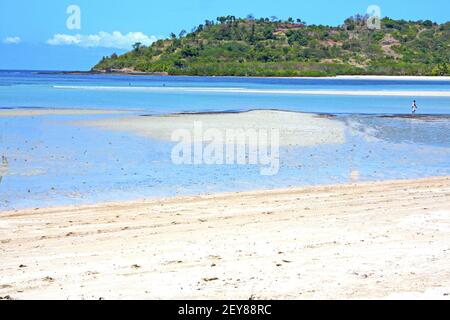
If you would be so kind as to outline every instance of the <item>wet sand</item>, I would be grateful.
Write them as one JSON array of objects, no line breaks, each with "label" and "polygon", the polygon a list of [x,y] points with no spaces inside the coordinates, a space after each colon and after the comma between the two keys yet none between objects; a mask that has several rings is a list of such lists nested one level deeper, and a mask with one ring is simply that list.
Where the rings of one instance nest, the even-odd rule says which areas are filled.
[{"label": "wet sand", "polygon": [[393,114],[391,115],[382,115],[378,116],[381,118],[400,119],[420,120],[425,121],[435,121],[450,120],[450,115],[442,114]]},{"label": "wet sand", "polygon": [[130,113],[130,111],[114,110],[88,109],[77,109],[43,108],[0,108],[0,117],[28,117],[35,116],[64,115],[70,116],[87,115],[98,115],[119,114],[123,114]]},{"label": "wet sand", "polygon": [[246,131],[250,129],[258,130],[263,129],[270,135],[272,129],[280,130],[280,146],[310,146],[324,144],[340,144],[345,142],[345,126],[342,122],[314,114],[269,110],[252,110],[254,111],[231,113],[208,113],[176,114],[157,116],[136,116],[117,118],[109,118],[75,122],[76,125],[92,126],[104,129],[131,133],[142,136],[165,141],[171,141],[172,134],[177,130],[187,130],[192,138],[192,142],[205,141],[202,136],[194,135],[194,122],[201,122],[203,131],[210,129],[218,130],[225,138],[227,129]]},{"label": "wet sand", "polygon": [[0,297],[19,299],[187,299],[210,298],[258,299],[379,298],[427,298],[450,299],[450,177],[426,179],[263,191],[104,204],[80,207],[67,207],[0,212]]}]

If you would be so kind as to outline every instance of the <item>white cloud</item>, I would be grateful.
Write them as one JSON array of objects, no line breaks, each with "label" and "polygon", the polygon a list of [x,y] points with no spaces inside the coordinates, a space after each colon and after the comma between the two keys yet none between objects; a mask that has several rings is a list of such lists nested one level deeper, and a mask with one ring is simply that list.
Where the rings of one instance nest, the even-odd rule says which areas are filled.
[{"label": "white cloud", "polygon": [[47,44],[52,45],[71,45],[88,48],[95,47],[126,49],[131,49],[133,44],[140,42],[145,45],[149,45],[158,39],[154,36],[148,36],[141,32],[131,32],[127,34],[123,34],[117,30],[111,33],[105,32],[100,32],[96,34],[88,35],[84,35],[78,34],[74,35],[62,34],[55,34],[52,38],[47,41]]},{"label": "white cloud", "polygon": [[21,38],[19,37],[6,37],[3,41],[3,43],[8,44],[19,44],[21,42]]}]

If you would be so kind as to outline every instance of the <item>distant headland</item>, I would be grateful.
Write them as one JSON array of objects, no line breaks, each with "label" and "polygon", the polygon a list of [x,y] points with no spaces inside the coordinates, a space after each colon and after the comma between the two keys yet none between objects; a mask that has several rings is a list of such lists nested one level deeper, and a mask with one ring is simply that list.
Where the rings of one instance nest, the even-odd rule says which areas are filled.
[{"label": "distant headland", "polygon": [[321,77],[343,75],[423,76],[450,76],[450,22],[438,24],[429,20],[417,21],[394,20],[389,18],[382,18],[378,29],[369,28],[367,22],[368,16],[357,15],[347,19],[339,26],[309,25],[300,19],[290,18],[284,22],[275,17],[257,19],[251,16],[244,18],[238,18],[231,16],[218,17],[216,21],[207,20],[193,29],[190,33],[183,30],[177,35],[172,33],[170,38],[158,40],[148,47],[136,42],[132,50],[122,55],[113,54],[104,58],[90,70],[95,73],[138,75],[183,75],[206,76],[260,76],[283,77]]}]

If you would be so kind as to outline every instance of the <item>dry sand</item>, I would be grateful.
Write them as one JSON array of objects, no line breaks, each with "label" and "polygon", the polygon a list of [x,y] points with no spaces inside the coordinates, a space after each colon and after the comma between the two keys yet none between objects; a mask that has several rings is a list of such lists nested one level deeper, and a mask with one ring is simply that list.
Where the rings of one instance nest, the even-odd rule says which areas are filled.
[{"label": "dry sand", "polygon": [[129,111],[113,110],[87,109],[67,109],[45,108],[13,108],[11,109],[0,109],[0,117],[24,117],[37,116],[60,115],[97,115],[106,114],[104,115],[113,114],[122,114],[129,113]]},{"label": "dry sand", "polygon": [[345,142],[345,126],[342,122],[313,114],[270,110],[255,110],[241,113],[211,113],[179,114],[156,116],[137,116],[118,118],[109,118],[76,122],[79,125],[95,126],[103,129],[127,132],[160,140],[170,141],[173,132],[177,130],[188,130],[194,142],[198,140],[194,134],[194,122],[201,122],[203,131],[213,128],[220,131],[223,137],[226,137],[226,130],[231,129],[235,130],[240,129],[246,130],[251,129],[266,129],[270,137],[270,129],[278,129],[280,134],[280,146],[310,146],[322,144],[340,144]]},{"label": "dry sand", "polygon": [[0,296],[21,299],[35,298],[54,299],[122,299],[259,298],[263,299],[360,298],[450,298],[450,177],[374,183],[201,196],[87,206],[0,212]]}]

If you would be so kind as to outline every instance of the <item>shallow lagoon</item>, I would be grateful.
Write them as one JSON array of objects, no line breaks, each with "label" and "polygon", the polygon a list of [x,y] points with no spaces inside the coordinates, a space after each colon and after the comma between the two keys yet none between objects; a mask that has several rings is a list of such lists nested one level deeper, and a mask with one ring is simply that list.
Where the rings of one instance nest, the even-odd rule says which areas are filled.
[{"label": "shallow lagoon", "polygon": [[260,176],[260,166],[250,165],[185,165],[177,166],[171,163],[170,153],[174,143],[158,141],[129,134],[73,125],[72,120],[91,119],[100,116],[56,116],[0,118],[0,124],[2,129],[1,152],[8,159],[8,170],[0,185],[0,204],[3,209],[46,206],[50,205],[92,203],[99,201],[107,201],[229,191],[280,188],[284,187],[404,178],[450,175],[450,120],[429,122],[420,120],[386,119],[370,116],[345,115],[338,118],[348,124],[345,144],[282,148],[280,154],[280,172],[274,176]]},{"label": "shallow lagoon", "polygon": [[[108,77],[99,79],[85,76],[59,76],[15,75],[0,76],[0,107],[74,107],[136,110],[137,115],[182,112],[245,110],[265,108],[337,114],[337,120],[347,124],[346,144],[282,148],[280,155],[281,166],[278,176],[260,176],[259,166],[215,165],[174,166],[169,155],[174,143],[158,141],[121,132],[115,132],[74,125],[75,120],[94,119],[108,115],[13,117],[0,117],[0,152],[7,160],[7,170],[0,183],[0,210],[68,204],[81,204],[97,202],[228,191],[238,191],[348,182],[450,175],[450,119],[446,117],[431,119],[410,119],[397,117],[385,118],[379,114],[409,113],[410,99],[402,97],[353,97],[262,95],[227,93],[181,93],[73,90],[54,89],[54,85],[66,85],[76,83],[84,85],[122,85],[128,81],[156,84],[208,86],[236,86],[236,80],[240,86],[264,88],[294,86],[298,87],[344,89],[363,88],[390,90],[448,90],[449,82],[381,82],[345,82],[282,80],[189,79],[185,77],[167,78]],[[420,111],[432,114],[450,114],[450,98],[420,98],[419,103]]]}]

